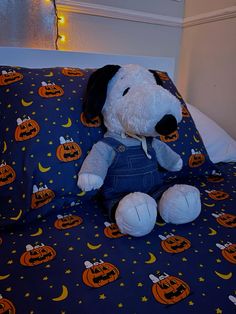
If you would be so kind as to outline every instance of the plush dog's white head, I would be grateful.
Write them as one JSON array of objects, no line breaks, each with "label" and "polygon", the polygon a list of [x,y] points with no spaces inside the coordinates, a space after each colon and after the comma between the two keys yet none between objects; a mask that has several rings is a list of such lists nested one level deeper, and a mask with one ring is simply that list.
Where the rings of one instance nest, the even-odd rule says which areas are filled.
[{"label": "plush dog's white head", "polygon": [[141,136],[150,136],[154,137],[158,135],[166,135],[176,130],[178,124],[181,120],[182,116],[181,111],[181,106],[179,100],[168,91],[161,86],[162,82],[156,72],[150,71],[139,65],[128,64],[121,67],[113,65],[109,65],[95,71],[91,76],[88,83],[85,99],[85,106],[84,111],[88,119],[102,113],[105,125],[109,131],[119,134],[131,134]]}]

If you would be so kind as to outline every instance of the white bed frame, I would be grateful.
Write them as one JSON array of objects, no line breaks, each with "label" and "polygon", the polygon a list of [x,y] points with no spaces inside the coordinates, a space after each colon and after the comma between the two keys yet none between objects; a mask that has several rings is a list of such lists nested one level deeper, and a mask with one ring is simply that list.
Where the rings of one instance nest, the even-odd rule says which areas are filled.
[{"label": "white bed frame", "polygon": [[54,67],[58,66],[63,67],[69,67],[94,68],[101,67],[107,64],[118,64],[120,65],[130,63],[142,65],[150,69],[156,69],[168,72],[171,78],[174,79],[175,62],[174,58],[168,57],[139,56],[133,55],[117,55],[86,52],[74,52],[51,50],[44,50],[27,48],[5,47],[0,47],[0,65],[6,65],[36,68],[45,67]]}]

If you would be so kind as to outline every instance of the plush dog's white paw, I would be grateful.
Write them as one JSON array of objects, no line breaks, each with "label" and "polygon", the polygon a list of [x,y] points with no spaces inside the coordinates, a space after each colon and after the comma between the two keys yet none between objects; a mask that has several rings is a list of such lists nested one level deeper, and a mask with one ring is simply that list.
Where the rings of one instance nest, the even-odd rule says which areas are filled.
[{"label": "plush dog's white paw", "polygon": [[181,224],[188,223],[196,219],[199,215],[201,211],[201,203],[200,194],[199,190],[195,187],[188,185],[180,184],[176,184],[164,192],[158,204],[159,212],[163,220],[168,223]]},{"label": "plush dog's white paw", "polygon": [[92,174],[88,174],[84,173],[85,174],[80,174],[78,178],[78,182],[77,184],[80,189],[85,192],[100,188],[102,186],[103,182],[102,178],[96,175]]},{"label": "plush dog's white paw", "polygon": [[138,237],[143,236],[149,233],[154,228],[156,220],[157,214],[157,205],[155,200],[147,194],[139,192],[135,192],[127,195],[120,201],[116,210],[115,215],[116,222],[119,228],[122,233],[127,234]]},{"label": "plush dog's white paw", "polygon": [[174,171],[180,171],[182,169],[183,165],[183,161],[181,158],[176,162],[175,166],[174,164],[171,170]]}]

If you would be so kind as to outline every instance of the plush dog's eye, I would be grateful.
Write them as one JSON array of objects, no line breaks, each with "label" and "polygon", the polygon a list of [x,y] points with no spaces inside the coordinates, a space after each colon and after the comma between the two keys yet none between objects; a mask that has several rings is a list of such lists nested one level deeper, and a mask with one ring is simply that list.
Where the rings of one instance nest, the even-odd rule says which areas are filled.
[{"label": "plush dog's eye", "polygon": [[130,88],[129,87],[125,89],[122,96],[126,95],[128,92]]}]

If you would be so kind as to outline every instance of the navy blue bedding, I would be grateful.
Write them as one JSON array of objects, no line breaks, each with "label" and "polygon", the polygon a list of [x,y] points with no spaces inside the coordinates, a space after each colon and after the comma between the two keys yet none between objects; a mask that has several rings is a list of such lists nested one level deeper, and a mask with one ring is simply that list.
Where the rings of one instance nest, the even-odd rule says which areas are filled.
[{"label": "navy blue bedding", "polygon": [[84,201],[82,193],[75,206],[56,215],[50,215],[34,223],[6,230],[0,234],[0,313],[40,314],[45,313],[61,314],[125,313],[180,313],[236,313],[236,307],[236,200],[236,164],[230,163],[220,165],[221,175],[213,176],[213,178],[201,177],[190,179],[186,183],[193,184],[201,190],[202,214],[192,223],[178,226],[164,223],[159,220],[151,234],[140,238],[134,238],[130,236],[121,236],[114,226],[109,226],[99,205],[93,200]]}]

